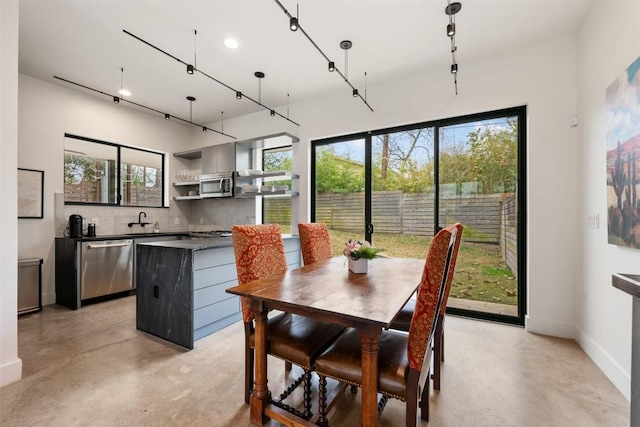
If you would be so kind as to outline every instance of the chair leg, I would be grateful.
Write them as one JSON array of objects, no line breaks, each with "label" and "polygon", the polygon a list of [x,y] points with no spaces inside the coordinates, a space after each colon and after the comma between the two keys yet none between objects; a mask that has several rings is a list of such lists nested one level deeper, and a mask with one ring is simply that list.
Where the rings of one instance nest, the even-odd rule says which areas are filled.
[{"label": "chair leg", "polygon": [[420,398],[419,381],[419,373],[411,369],[409,372],[407,380],[407,384],[405,408],[406,413],[405,416],[405,427],[416,427],[418,423],[417,412],[419,404],[418,399]]},{"label": "chair leg", "polygon": [[250,397],[254,380],[253,376],[254,372],[254,349],[248,346],[245,349],[245,403],[248,404],[250,403]]},{"label": "chair leg", "polygon": [[426,376],[425,383],[421,392],[420,400],[421,416],[421,420],[428,422],[429,420],[429,405],[430,383],[430,376],[428,371]]},{"label": "chair leg", "polygon": [[325,376],[318,374],[319,378],[319,388],[318,386],[319,393],[318,418],[317,425],[324,427],[328,427],[328,421],[326,412],[327,386],[327,381]]},{"label": "chair leg", "polygon": [[441,361],[444,362],[444,323],[445,317],[444,315],[440,315],[441,319],[439,323],[441,323],[441,328],[440,326],[441,331],[441,335],[440,344],[441,348],[440,352],[441,356]]},{"label": "chair leg", "polygon": [[292,369],[292,363],[287,361],[285,361],[285,371],[291,371]]},{"label": "chair leg", "polygon": [[304,369],[304,385],[303,383],[304,390],[304,413],[303,411],[304,416],[307,420],[311,418],[312,414],[311,410],[312,404],[312,376],[310,370]]}]

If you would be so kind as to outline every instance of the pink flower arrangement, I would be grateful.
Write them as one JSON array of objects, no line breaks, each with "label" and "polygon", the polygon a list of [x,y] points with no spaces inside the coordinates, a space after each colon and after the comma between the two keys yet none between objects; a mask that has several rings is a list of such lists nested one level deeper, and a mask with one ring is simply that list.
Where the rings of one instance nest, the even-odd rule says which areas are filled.
[{"label": "pink flower arrangement", "polygon": [[373,259],[377,257],[380,257],[379,252],[385,251],[384,249],[376,248],[372,247],[369,242],[361,242],[357,240],[350,239],[346,244],[343,253],[346,257],[355,260],[362,258],[367,259]]}]

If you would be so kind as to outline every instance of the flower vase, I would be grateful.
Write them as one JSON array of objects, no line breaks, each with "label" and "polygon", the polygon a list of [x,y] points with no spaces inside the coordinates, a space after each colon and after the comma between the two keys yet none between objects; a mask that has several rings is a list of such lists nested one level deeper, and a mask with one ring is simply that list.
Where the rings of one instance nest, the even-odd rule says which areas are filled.
[{"label": "flower vase", "polygon": [[357,274],[366,274],[368,271],[368,260],[364,258],[359,258],[358,260],[354,260],[350,258],[349,259],[349,270]]}]

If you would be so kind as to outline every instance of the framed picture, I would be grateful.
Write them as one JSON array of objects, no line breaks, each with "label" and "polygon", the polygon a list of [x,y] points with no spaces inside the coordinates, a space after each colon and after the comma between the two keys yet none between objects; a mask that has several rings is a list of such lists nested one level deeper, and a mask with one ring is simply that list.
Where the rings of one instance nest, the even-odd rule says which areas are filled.
[{"label": "framed picture", "polygon": [[43,203],[44,181],[44,171],[18,168],[18,218],[43,218]]}]

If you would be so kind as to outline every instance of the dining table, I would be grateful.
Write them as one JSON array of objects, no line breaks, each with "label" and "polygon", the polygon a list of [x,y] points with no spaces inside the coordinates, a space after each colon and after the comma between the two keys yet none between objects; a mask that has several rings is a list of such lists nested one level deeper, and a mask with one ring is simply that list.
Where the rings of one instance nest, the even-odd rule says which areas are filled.
[{"label": "dining table", "polygon": [[348,269],[345,257],[336,257],[294,269],[282,274],[256,280],[227,289],[228,293],[248,298],[255,315],[255,360],[254,386],[250,401],[250,419],[253,424],[262,425],[272,418],[288,426],[313,425],[310,422],[280,409],[271,402],[271,395],[267,385],[267,316],[270,310],[279,310],[349,327],[356,328],[361,339],[362,383],[362,426],[376,426],[378,418],[377,398],[378,384],[378,343],[382,330],[389,327],[398,313],[416,290],[421,280],[425,263],[424,259],[381,257],[369,261],[368,274],[355,274]]}]

